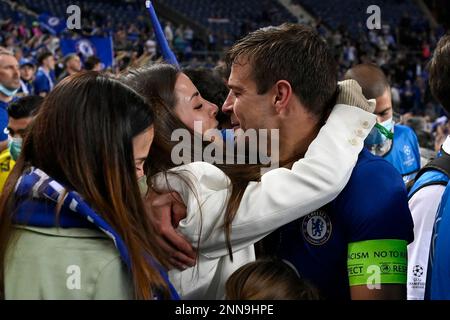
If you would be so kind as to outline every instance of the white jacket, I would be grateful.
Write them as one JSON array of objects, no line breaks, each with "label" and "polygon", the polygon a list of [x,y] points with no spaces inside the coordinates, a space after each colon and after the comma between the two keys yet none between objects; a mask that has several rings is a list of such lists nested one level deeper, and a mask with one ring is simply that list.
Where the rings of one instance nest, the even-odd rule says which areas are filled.
[{"label": "white jacket", "polygon": [[233,262],[229,259],[223,228],[224,215],[231,188],[230,180],[219,168],[204,162],[195,162],[172,170],[189,178],[196,194],[176,175],[168,175],[169,187],[163,176],[157,176],[154,182],[156,188],[178,191],[187,207],[187,217],[180,222],[178,230],[187,237],[193,245],[197,245],[200,236],[199,258],[197,266],[183,271],[173,270],[169,272],[170,279],[180,295],[184,299],[224,299],[224,285],[229,276],[241,266],[255,260],[253,244],[278,228],[315,210],[330,202],[342,191],[349,179],[363,145],[364,140],[376,122],[376,116],[357,108],[344,105],[336,105],[326,123],[321,129],[317,137],[310,145],[303,159],[298,160],[291,169],[281,168],[275,169],[264,174],[259,182],[249,183],[232,224],[231,240],[233,251]]}]

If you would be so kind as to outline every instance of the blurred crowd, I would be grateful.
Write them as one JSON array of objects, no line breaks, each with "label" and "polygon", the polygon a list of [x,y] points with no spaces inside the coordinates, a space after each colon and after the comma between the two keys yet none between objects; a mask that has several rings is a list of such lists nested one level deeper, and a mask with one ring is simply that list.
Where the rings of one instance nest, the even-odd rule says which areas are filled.
[{"label": "blurred crowd", "polygon": [[[348,30],[343,24],[336,30],[327,29],[319,19],[313,26],[327,39],[339,64],[341,78],[346,69],[361,63],[374,63],[382,68],[391,84],[393,104],[396,122],[408,125],[415,130],[422,148],[435,151],[439,149],[449,130],[447,118],[439,104],[432,96],[429,91],[427,64],[438,39],[446,32],[442,26],[432,28],[427,21],[416,23],[406,13],[401,19],[398,26],[383,24],[381,30],[368,30],[364,24],[359,23],[358,30]],[[54,77],[58,79],[65,75],[85,69],[101,68],[101,61],[95,58],[83,66],[76,61],[69,66],[72,59],[62,54],[60,47],[60,36],[53,35],[43,28],[37,20],[31,23],[25,18],[26,8],[17,11],[16,16],[0,20],[0,46],[13,52],[22,67],[22,77],[25,82],[32,80],[39,67],[38,56],[43,53],[50,52],[55,60]],[[114,66],[110,71],[117,74],[131,66],[137,66],[159,59],[160,55],[158,45],[148,18],[144,13],[139,15],[131,22],[116,22],[110,15],[100,16],[94,12],[84,11],[82,29],[77,31],[65,31],[64,36],[73,37],[77,36],[112,35],[114,46]],[[267,6],[256,21],[242,20],[238,34],[208,30],[207,36],[198,34],[190,25],[175,25],[163,19],[162,23],[165,37],[173,50],[182,66],[195,68],[202,67],[211,69],[218,65],[223,65],[223,54],[236,40],[261,24],[270,23],[274,7]]]}]

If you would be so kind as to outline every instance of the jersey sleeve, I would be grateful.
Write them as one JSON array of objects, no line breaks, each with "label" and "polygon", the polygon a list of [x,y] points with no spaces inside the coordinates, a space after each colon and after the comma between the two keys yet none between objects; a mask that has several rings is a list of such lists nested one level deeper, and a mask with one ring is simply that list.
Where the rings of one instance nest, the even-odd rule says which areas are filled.
[{"label": "jersey sleeve", "polygon": [[0,108],[0,142],[6,141],[8,138],[7,128],[8,124],[8,114],[6,110],[2,108]]},{"label": "jersey sleeve", "polygon": [[43,92],[48,92],[50,91],[50,87],[47,79],[44,74],[40,73],[41,74],[37,75],[35,80],[34,83],[35,94],[38,95]]},{"label": "jersey sleeve", "polygon": [[450,300],[450,254],[449,256],[450,242],[450,187],[447,185],[442,198],[439,210],[436,216],[430,248],[430,259],[428,267],[425,294],[425,299],[438,300]]},{"label": "jersey sleeve", "polygon": [[350,188],[344,190],[345,196],[341,197],[342,201],[338,201],[337,205],[343,206],[341,212],[345,213],[346,228],[350,238],[349,243],[369,240],[384,239],[406,240],[408,244],[414,240],[413,229],[413,221],[408,205],[407,192],[401,177],[392,165],[380,158],[371,160],[362,164],[359,168],[355,169],[354,176],[355,182],[350,184]]}]

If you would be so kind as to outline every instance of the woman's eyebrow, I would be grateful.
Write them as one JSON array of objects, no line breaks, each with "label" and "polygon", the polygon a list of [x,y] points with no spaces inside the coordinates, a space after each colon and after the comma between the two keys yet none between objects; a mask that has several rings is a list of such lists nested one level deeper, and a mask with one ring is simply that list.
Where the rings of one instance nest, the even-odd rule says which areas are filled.
[{"label": "woman's eyebrow", "polygon": [[190,101],[195,97],[200,95],[198,91],[194,93],[189,100]]}]

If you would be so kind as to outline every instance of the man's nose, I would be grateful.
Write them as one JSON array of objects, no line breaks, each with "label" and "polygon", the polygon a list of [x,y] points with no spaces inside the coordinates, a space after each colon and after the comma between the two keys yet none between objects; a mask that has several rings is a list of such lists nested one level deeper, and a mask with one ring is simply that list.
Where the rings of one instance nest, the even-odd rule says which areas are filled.
[{"label": "man's nose", "polygon": [[222,106],[222,112],[227,113],[232,113],[233,111],[234,98],[232,95],[231,89],[225,101]]}]

